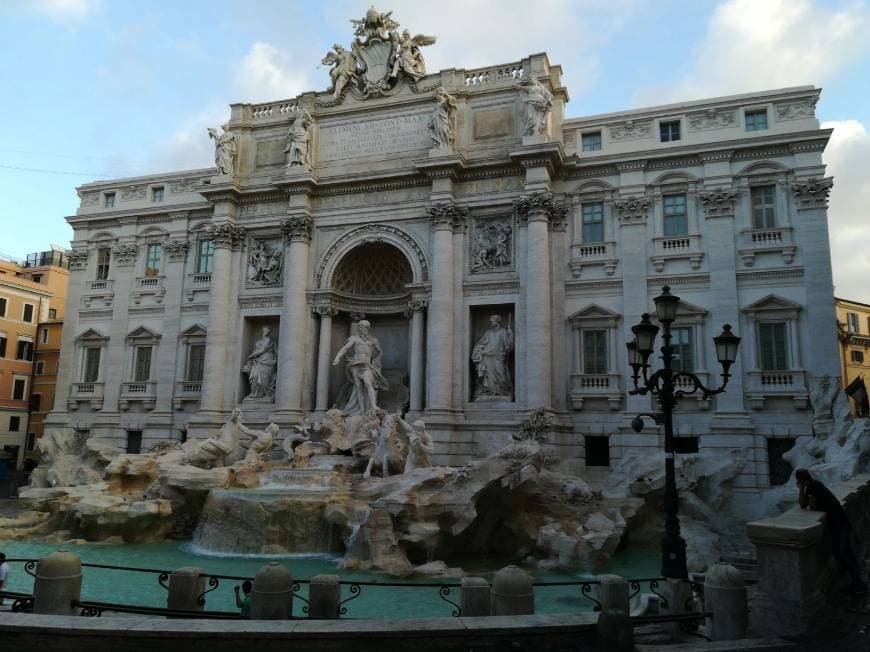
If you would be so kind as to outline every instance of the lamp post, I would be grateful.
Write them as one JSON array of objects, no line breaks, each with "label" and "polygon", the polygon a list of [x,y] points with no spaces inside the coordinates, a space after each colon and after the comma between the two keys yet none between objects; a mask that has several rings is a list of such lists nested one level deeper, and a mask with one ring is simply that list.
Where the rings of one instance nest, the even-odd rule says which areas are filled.
[{"label": "lamp post", "polygon": [[630,422],[636,433],[643,429],[643,416],[649,417],[665,428],[666,484],[664,500],[665,518],[665,532],[661,545],[662,575],[667,578],[683,579],[688,577],[686,562],[686,544],[680,533],[678,514],[678,497],[675,479],[674,456],[673,411],[678,401],[686,395],[698,394],[705,398],[724,392],[730,376],[729,371],[736,358],[740,338],[732,333],[730,325],[725,324],[722,333],[714,339],[717,358],[723,369],[721,386],[715,389],[707,388],[693,372],[673,371],[673,348],[671,344],[671,325],[675,319],[680,298],[670,293],[670,287],[664,286],[661,295],[654,298],[657,318],[661,325],[663,345],[660,350],[663,367],[650,375],[648,360],[654,349],[655,340],[660,328],[651,322],[649,313],[643,314],[641,322],[631,328],[636,338],[627,344],[629,364],[632,368],[634,389],[628,392],[633,395],[651,394],[657,398],[661,411],[655,414],[641,413]]}]

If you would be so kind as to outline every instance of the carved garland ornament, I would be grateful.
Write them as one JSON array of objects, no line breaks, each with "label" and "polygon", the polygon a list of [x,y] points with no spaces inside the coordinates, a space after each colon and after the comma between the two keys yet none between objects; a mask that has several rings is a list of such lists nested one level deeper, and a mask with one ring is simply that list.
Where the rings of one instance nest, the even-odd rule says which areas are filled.
[{"label": "carved garland ornament", "polygon": [[322,258],[315,275],[315,287],[320,288],[328,265],[335,259],[338,253],[351,241],[356,241],[360,244],[365,242],[390,241],[384,235],[391,236],[402,241],[406,247],[412,250],[421,268],[421,277],[420,282],[426,282],[429,278],[428,263],[422,248],[413,237],[401,229],[387,224],[370,224],[346,233],[337,239],[327,250]]}]

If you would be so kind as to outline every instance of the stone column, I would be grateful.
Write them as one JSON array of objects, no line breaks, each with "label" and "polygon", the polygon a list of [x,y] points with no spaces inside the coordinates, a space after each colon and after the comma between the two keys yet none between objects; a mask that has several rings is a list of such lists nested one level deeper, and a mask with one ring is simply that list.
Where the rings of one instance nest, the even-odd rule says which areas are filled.
[{"label": "stone column", "polygon": [[317,367],[315,409],[319,414],[324,412],[329,408],[328,395],[331,364],[332,333],[332,318],[338,314],[338,310],[328,306],[318,306],[314,311],[320,316]]},{"label": "stone column", "polygon": [[409,409],[413,412],[420,412],[423,406],[424,360],[424,316],[423,312],[427,304],[426,300],[412,300],[408,305],[408,311],[411,319],[410,338],[409,383]]},{"label": "stone column", "polygon": [[72,603],[80,599],[82,576],[81,559],[76,555],[66,551],[60,551],[49,554],[38,562],[34,584],[34,597],[33,614],[61,615],[72,616],[77,614],[77,609]]},{"label": "stone column", "polygon": [[287,620],[292,617],[293,587],[293,580],[291,572],[283,565],[277,562],[270,562],[259,570],[253,582],[251,594],[250,619],[277,620]]},{"label": "stone column", "polygon": [[468,212],[448,201],[429,206],[428,213],[433,233],[432,240],[432,285],[430,305],[428,314],[427,361],[427,410],[437,410],[446,411],[450,409],[452,400],[454,329],[454,269],[453,230],[457,223],[463,223]]},{"label": "stone column", "polygon": [[[163,332],[172,333],[180,333],[181,316],[180,309],[185,278],[185,260],[190,246],[184,234],[181,238],[169,240],[163,245],[166,257],[164,281],[166,288],[163,304],[165,310],[163,320]],[[185,359],[183,355],[179,361],[177,342],[173,341],[162,341],[158,349],[158,355],[153,362],[155,368],[152,372],[152,378],[157,381],[155,412],[169,413],[172,409],[172,397],[174,392],[179,363],[183,366]],[[171,420],[167,427],[171,428]]]},{"label": "stone column", "polygon": [[[103,412],[115,412],[119,407],[119,400],[123,384],[131,379],[131,367],[127,360],[129,353],[127,349],[127,337],[130,325],[127,319],[112,319],[108,329],[109,340],[101,355],[99,381],[103,383],[103,397],[102,408]],[[114,295],[112,307],[114,315],[126,315],[131,302],[131,293],[137,286],[137,260],[139,249],[135,242],[128,239],[133,236],[128,236],[112,249],[112,273],[114,277],[113,289]]]},{"label": "stone column", "polygon": [[490,586],[486,580],[480,577],[465,577],[461,579],[460,596],[460,608],[462,617],[474,617],[489,616],[491,613],[491,591]]},{"label": "stone column", "polygon": [[200,402],[200,412],[216,416],[223,410],[224,386],[225,379],[228,375],[226,367],[227,353],[231,343],[229,335],[229,317],[231,309],[232,285],[232,251],[244,236],[245,229],[227,223],[210,226],[208,237],[214,242],[214,250],[209,297],[208,325],[202,391]]},{"label": "stone column", "polygon": [[526,353],[526,376],[529,380],[526,389],[526,404],[528,408],[552,407],[552,350],[551,327],[552,322],[550,244],[549,232],[551,222],[562,218],[563,208],[554,201],[549,192],[540,192],[525,196],[516,202],[517,213],[527,224],[526,250],[525,331],[522,335]]},{"label": "stone column", "polygon": [[306,303],[306,291],[308,280],[308,268],[309,248],[313,223],[311,216],[306,213],[299,213],[281,222],[286,238],[283,313],[281,317],[277,374],[276,412],[293,418],[300,417],[302,413],[303,378],[305,363],[306,327],[308,323],[308,311]]}]

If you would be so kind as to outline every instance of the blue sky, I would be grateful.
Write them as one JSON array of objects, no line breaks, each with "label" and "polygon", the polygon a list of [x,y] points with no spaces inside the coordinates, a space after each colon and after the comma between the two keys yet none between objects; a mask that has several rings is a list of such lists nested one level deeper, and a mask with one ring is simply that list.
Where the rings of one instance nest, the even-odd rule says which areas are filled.
[{"label": "blue sky", "polygon": [[[63,218],[76,212],[75,186],[91,180],[212,165],[212,150],[204,128],[224,121],[230,102],[280,99],[327,86],[327,71],[318,63],[333,42],[348,43],[352,35],[349,19],[363,15],[371,0],[334,2],[107,0],[5,0],[0,3],[0,34],[5,52],[1,62],[3,134],[0,144],[0,224],[0,253],[20,257],[54,243],[67,245],[72,233]],[[562,65],[570,94],[569,117],[652,104],[808,83],[824,87],[818,117],[836,130],[825,158],[836,182],[830,215],[837,294],[870,303],[870,220],[866,219],[870,198],[870,77],[866,72],[870,57],[870,9],[866,2],[807,0],[696,0],[692,2],[625,0],[503,0],[496,2],[445,0],[435,3],[388,0],[378,6],[413,31],[436,35],[439,41],[426,52],[429,69],[480,66],[511,61],[541,50]]]}]

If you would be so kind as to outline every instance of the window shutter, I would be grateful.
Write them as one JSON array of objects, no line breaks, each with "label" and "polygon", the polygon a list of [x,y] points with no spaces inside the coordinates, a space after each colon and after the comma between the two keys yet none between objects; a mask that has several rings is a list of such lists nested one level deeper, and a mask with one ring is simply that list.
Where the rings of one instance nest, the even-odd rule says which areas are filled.
[{"label": "window shutter", "polygon": [[84,376],[83,378],[84,382],[97,382],[99,373],[100,354],[101,350],[98,348],[86,348],[85,369]]},{"label": "window shutter", "polygon": [[148,346],[141,346],[136,348],[136,356],[134,374],[134,381],[141,382],[148,381],[150,378],[150,372],[152,347]]},{"label": "window shutter", "polygon": [[202,381],[203,376],[205,345],[191,345],[189,350],[188,367],[187,380],[192,381]]}]

